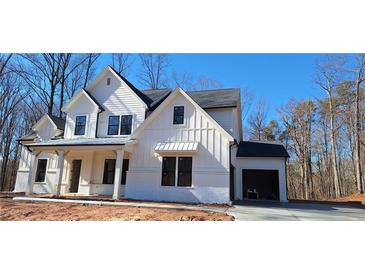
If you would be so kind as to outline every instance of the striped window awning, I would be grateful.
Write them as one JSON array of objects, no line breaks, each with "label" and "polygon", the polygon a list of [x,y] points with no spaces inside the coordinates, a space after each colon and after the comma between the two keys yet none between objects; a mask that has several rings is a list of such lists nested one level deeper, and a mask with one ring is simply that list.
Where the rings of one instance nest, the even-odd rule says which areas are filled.
[{"label": "striped window awning", "polygon": [[162,143],[158,143],[155,147],[155,152],[159,154],[166,153],[193,153],[197,152],[198,148],[198,142],[164,142]]}]

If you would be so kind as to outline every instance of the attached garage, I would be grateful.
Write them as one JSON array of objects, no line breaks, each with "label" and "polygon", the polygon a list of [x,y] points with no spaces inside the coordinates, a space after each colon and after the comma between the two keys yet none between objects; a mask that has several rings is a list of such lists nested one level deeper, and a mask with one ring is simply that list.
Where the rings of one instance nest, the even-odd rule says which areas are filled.
[{"label": "attached garage", "polygon": [[283,145],[275,143],[261,142],[251,142],[245,141],[239,143],[236,152],[236,157],[231,161],[235,169],[234,196],[234,200],[256,199],[259,200],[277,200],[283,202],[287,202],[286,185],[286,161],[289,156]]},{"label": "attached garage", "polygon": [[269,200],[279,200],[279,178],[278,174],[279,174],[278,170],[271,170],[249,169],[242,169],[242,180],[243,198],[246,199]]}]

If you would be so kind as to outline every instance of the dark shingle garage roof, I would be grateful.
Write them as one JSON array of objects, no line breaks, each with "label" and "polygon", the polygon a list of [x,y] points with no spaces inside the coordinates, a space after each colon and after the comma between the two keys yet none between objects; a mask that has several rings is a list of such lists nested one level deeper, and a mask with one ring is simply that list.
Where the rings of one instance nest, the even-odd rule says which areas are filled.
[{"label": "dark shingle garage roof", "polygon": [[284,146],[281,144],[265,142],[243,141],[242,140],[239,144],[236,156],[239,157],[286,157],[284,158],[290,157]]},{"label": "dark shingle garage roof", "polygon": [[[239,102],[239,98],[240,90],[237,88],[231,88],[229,89],[206,90],[200,91],[191,91],[187,93],[198,105],[204,109],[214,108],[237,107]],[[158,90],[147,90],[141,91],[153,102],[149,104],[152,106],[160,103],[173,91],[170,89],[160,89]]]}]

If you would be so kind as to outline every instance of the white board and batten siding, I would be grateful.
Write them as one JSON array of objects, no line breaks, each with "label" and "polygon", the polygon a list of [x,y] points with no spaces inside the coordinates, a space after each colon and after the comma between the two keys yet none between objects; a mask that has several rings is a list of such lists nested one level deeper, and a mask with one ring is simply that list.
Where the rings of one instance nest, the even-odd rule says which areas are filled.
[{"label": "white board and batten siding", "polygon": [[[144,130],[135,147],[130,161],[125,194],[127,198],[150,200],[213,203],[229,203],[229,140],[197,109],[183,95],[179,94],[162,111]],[[192,158],[192,187],[173,187],[161,186],[162,168],[162,156],[156,153],[154,149],[158,143],[164,142],[199,142],[197,152],[191,154]],[[184,117],[185,123],[182,125],[173,125],[173,112],[174,106],[184,106]]]},{"label": "white board and batten siding", "polygon": [[[107,130],[108,132],[108,126],[109,116],[114,115],[133,115],[132,126],[132,132],[144,121],[146,109],[142,102],[132,90],[123,82],[118,79],[109,71],[90,92],[97,102],[102,105],[105,110],[99,114],[97,137],[108,137]],[[110,78],[110,85],[107,85],[107,79]]]}]

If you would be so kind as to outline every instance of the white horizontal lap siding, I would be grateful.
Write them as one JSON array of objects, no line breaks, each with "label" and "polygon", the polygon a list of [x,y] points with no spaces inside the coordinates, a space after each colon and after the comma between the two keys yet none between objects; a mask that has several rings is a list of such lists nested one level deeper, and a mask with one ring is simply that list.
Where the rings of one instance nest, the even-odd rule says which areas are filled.
[{"label": "white horizontal lap siding", "polygon": [[[67,113],[64,135],[64,139],[83,138],[95,138],[95,133],[97,121],[97,117],[98,109],[85,95],[81,95],[83,96],[73,104],[70,108]],[[86,121],[85,136],[75,136],[74,133],[75,128],[76,116],[81,116],[86,114]]]},{"label": "white horizontal lap siding", "polygon": [[[221,203],[229,202],[229,140],[224,136],[182,95],[178,95],[172,103],[166,107],[160,115],[143,131],[130,160],[129,171],[127,176],[126,197],[151,200],[181,201],[188,202]],[[154,150],[158,142],[199,142],[198,151],[192,154],[193,163],[192,172],[192,188],[172,187],[161,187],[162,157],[156,154]],[[185,125],[173,125],[173,106],[184,106]]]},{"label": "white horizontal lap siding", "polygon": [[[93,96],[103,107],[105,111],[99,114],[97,137],[108,137],[107,133],[108,127],[108,120],[110,115],[133,115],[132,127],[132,131],[136,129],[145,119],[145,109],[139,98],[137,96],[125,83],[122,83],[109,72],[96,86],[92,91],[90,91]],[[108,87],[106,78],[111,78],[111,82]]]}]

